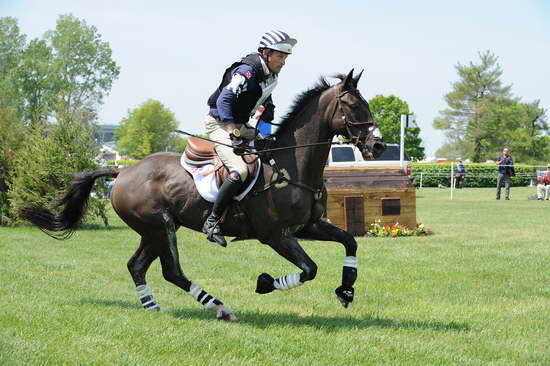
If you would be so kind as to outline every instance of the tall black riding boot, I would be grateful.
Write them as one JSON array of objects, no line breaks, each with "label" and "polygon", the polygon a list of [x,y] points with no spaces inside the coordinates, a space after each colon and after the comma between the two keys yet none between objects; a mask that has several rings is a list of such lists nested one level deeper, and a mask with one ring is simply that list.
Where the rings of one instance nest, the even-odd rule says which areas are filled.
[{"label": "tall black riding boot", "polygon": [[220,189],[211,213],[205,222],[202,231],[207,234],[207,239],[212,242],[214,242],[226,248],[227,244],[221,229],[219,222],[225,210],[231,202],[241,187],[242,183],[240,176],[237,172],[231,172],[228,178],[223,183]]}]

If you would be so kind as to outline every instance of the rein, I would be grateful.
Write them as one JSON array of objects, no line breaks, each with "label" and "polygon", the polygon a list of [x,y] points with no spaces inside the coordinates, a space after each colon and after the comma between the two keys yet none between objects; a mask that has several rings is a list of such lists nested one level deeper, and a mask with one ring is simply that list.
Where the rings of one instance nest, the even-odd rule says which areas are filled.
[{"label": "rein", "polygon": [[[265,152],[268,152],[284,150],[295,149],[314,146],[323,145],[335,145],[346,144],[349,142],[343,141],[327,141],[325,142],[320,142],[300,145],[296,145],[290,146],[259,150],[251,151],[247,147],[247,152],[241,155],[258,155]],[[232,148],[234,146],[215,141],[201,136],[192,134],[178,129],[177,129],[172,131],[174,132],[186,135],[192,137],[207,141],[224,146]]]}]

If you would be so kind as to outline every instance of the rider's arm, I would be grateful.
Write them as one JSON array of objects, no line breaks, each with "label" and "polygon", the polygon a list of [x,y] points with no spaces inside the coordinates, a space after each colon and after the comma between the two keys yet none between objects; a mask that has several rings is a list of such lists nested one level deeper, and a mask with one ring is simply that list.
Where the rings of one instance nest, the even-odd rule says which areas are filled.
[{"label": "rider's arm", "polygon": [[226,85],[222,90],[217,100],[216,105],[220,119],[223,123],[226,130],[231,131],[236,128],[232,109],[233,103],[240,93],[246,90],[248,81],[250,79],[254,76],[254,71],[252,67],[248,65],[239,65],[232,73],[232,78],[229,84]]}]

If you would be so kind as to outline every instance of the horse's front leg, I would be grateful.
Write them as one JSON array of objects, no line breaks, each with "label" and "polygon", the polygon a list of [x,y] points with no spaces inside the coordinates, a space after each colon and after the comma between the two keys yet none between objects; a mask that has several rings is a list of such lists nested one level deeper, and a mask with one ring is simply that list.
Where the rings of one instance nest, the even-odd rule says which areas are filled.
[{"label": "horse's front leg", "polygon": [[306,226],[296,234],[297,237],[302,238],[325,241],[334,241],[342,243],[345,248],[346,254],[343,265],[342,284],[335,291],[337,297],[344,307],[347,308],[349,303],[353,302],[354,296],[354,284],[357,278],[357,243],[353,236],[347,232],[324,220],[320,220],[312,224]]},{"label": "horse's front leg", "polygon": [[264,294],[269,293],[275,290],[288,290],[302,285],[303,283],[314,279],[317,272],[317,266],[299,244],[295,237],[287,231],[274,235],[273,237],[265,243],[269,245],[279,254],[301,269],[301,273],[290,274],[275,278],[266,273],[262,273],[258,278],[256,292],[260,294]]}]

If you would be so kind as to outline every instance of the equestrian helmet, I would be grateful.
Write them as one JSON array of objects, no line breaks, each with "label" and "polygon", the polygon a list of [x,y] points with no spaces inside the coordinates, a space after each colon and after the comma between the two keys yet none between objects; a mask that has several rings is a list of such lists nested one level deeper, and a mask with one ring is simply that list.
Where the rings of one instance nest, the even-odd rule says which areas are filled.
[{"label": "equestrian helmet", "polygon": [[286,33],[282,31],[278,30],[274,30],[264,33],[260,39],[258,47],[258,52],[265,48],[275,50],[287,54],[292,54],[292,50],[293,46],[297,43],[296,39],[292,38]]}]

